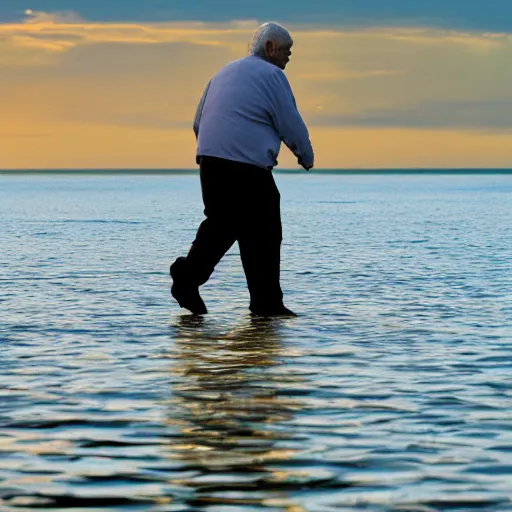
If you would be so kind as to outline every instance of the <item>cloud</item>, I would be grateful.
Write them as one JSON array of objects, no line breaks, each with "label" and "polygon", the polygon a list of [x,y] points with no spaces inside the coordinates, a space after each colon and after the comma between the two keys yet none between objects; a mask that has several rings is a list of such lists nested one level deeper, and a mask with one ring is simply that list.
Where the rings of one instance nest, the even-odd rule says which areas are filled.
[{"label": "cloud", "polygon": [[[256,2],[242,2],[238,0],[216,0],[214,8],[206,0],[174,0],[167,2],[160,0],[74,0],[32,0],[28,6],[53,12],[64,5],[87,19],[104,21],[131,20],[150,22],[162,20],[201,20],[209,22],[219,22],[256,17],[260,20],[276,19],[286,23],[300,23],[329,25],[345,29],[387,25],[407,27],[414,26],[424,26],[460,30],[474,30],[482,32],[512,32],[512,5],[509,0],[493,0],[486,2],[479,0],[325,0],[318,2],[307,0],[294,0],[293,4],[287,1],[263,0]],[[23,15],[19,0],[3,0],[0,4],[0,20],[11,21]]]},{"label": "cloud", "polygon": [[[42,50],[60,52],[82,45],[106,43],[147,44],[160,44],[178,42],[201,45],[226,46],[238,50],[247,48],[247,44],[258,25],[257,20],[243,20],[218,23],[192,22],[141,23],[105,22],[88,22],[72,12],[51,13],[30,10],[25,11],[27,18],[19,23],[0,24],[0,38],[5,42],[12,42],[15,46],[37,48]],[[310,26],[298,25],[293,27],[301,36],[340,44],[357,36],[376,41],[380,40],[395,41],[412,45],[465,46],[483,51],[499,48],[510,43],[512,36],[508,34],[458,32],[451,30],[416,28],[367,28],[356,31],[348,29],[330,29],[320,26]]]},{"label": "cloud", "polygon": [[297,79],[317,82],[334,82],[346,80],[371,78],[374,77],[400,75],[405,71],[397,70],[374,69],[376,70],[347,70],[319,72],[316,73],[312,72],[304,72],[296,75]]},{"label": "cloud", "polygon": [[4,132],[0,131],[0,139],[19,139],[32,138],[47,137],[50,133],[40,132],[30,132],[26,131],[12,132]]},{"label": "cloud", "polygon": [[309,119],[312,125],[331,126],[382,127],[380,128],[393,127],[423,129],[427,128],[475,130],[512,130],[512,98],[502,100],[462,101],[432,101],[390,108],[373,109],[355,114],[335,116],[329,115],[320,115]]},{"label": "cloud", "polygon": [[[0,147],[0,167],[32,164],[37,166],[70,165],[75,160],[77,167],[112,165],[132,167],[142,161],[146,150],[148,166],[194,166],[195,141],[190,127],[198,100],[208,79],[226,62],[245,55],[257,21],[144,23],[87,21],[74,14],[29,12],[24,22],[0,24]],[[507,137],[498,137],[491,147],[484,131],[505,132],[512,127],[512,71],[508,64],[512,55],[512,35],[407,27],[381,27],[350,29],[300,24],[290,26],[296,42],[288,72],[301,112],[310,126],[320,166],[376,164],[365,152],[365,143],[378,147],[385,158],[384,166],[392,167],[394,162],[415,165],[424,160],[428,165],[477,161],[474,150],[494,161],[510,158],[512,151],[498,145],[511,144]],[[392,148],[409,142],[413,146],[387,153],[378,141],[385,140]],[[422,151],[420,133],[439,151]],[[26,134],[26,138],[10,137],[5,152],[2,133]],[[293,159],[283,150],[281,164],[293,165]],[[50,133],[38,142],[29,134]],[[464,143],[472,144],[472,151],[462,151]],[[413,128],[416,135],[408,134],[403,128]],[[445,145],[443,136],[452,141],[452,146]],[[462,135],[470,129],[476,133]]]},{"label": "cloud", "polygon": [[202,22],[174,22],[145,24],[139,23],[86,22],[73,13],[49,13],[26,10],[27,19],[20,23],[0,24],[0,39],[19,47],[37,48],[44,51],[59,52],[86,45],[108,43],[145,44],[186,43],[190,44],[234,47],[247,47],[247,37],[255,31],[257,23],[253,21],[235,21],[208,25]]}]

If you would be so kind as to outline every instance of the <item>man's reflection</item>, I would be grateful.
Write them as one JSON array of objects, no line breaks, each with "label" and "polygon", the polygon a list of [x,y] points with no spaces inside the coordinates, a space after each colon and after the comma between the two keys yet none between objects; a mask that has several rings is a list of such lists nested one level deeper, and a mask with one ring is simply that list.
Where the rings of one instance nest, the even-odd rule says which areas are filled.
[{"label": "man's reflection", "polygon": [[[283,424],[299,409],[299,402],[286,396],[286,388],[298,378],[288,375],[283,364],[283,320],[275,319],[252,318],[242,325],[223,333],[221,328],[202,317],[181,316],[175,326],[175,351],[173,355],[173,394],[169,422],[177,427],[168,456],[183,463],[183,469],[196,470],[190,477],[173,482],[194,491],[194,507],[209,504],[256,504],[269,499],[286,498],[278,492],[285,490],[286,471],[274,469],[293,455],[298,441]],[[277,510],[299,510],[296,506],[282,501]]]}]

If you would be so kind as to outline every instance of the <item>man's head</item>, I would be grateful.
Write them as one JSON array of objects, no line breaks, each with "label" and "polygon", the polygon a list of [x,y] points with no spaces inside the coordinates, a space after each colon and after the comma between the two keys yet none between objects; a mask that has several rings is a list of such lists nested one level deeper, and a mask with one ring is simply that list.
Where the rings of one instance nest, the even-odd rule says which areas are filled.
[{"label": "man's head", "polygon": [[288,31],[283,27],[276,23],[265,23],[258,28],[253,38],[249,54],[261,57],[284,70],[290,58],[293,41]]}]

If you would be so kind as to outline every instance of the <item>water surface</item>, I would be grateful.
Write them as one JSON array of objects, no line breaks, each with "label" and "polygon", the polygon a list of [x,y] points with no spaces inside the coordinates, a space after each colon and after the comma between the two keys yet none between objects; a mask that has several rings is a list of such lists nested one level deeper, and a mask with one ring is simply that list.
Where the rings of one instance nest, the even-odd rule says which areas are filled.
[{"label": "water surface", "polygon": [[203,318],[188,315],[169,299],[168,265],[175,257],[186,252],[202,216],[198,176],[9,175],[0,177],[0,471],[0,511],[11,512],[35,510],[112,511],[299,512],[356,511],[512,511],[512,175],[321,175],[295,174],[275,176],[281,190],[284,230],[282,283],[287,305],[302,315],[296,319],[254,320],[247,315],[248,295],[236,246],[228,254],[202,292],[211,313]]}]

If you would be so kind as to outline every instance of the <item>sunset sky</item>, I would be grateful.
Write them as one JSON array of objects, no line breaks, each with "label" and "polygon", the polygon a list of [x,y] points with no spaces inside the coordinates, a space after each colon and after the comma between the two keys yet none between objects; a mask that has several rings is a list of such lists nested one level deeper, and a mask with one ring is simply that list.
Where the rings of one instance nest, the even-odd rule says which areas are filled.
[{"label": "sunset sky", "polygon": [[[512,2],[508,0],[344,0],[310,0],[241,2],[237,0],[36,0],[24,3],[19,0],[0,1],[0,169],[79,168],[195,168],[195,140],[191,126],[197,103],[209,78],[224,64],[247,54],[247,47],[258,24],[271,20],[283,23],[295,38],[292,61],[286,70],[315,147],[317,168],[490,167],[512,167]],[[279,160],[281,168],[297,167],[292,155],[283,147]]]}]

